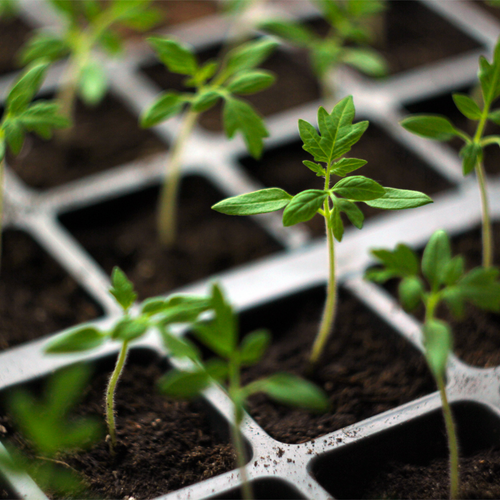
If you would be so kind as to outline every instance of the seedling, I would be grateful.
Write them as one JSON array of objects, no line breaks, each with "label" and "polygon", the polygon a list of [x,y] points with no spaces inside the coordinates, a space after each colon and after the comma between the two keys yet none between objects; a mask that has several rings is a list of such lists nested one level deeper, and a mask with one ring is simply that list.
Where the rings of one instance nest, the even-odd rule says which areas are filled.
[{"label": "seedling", "polygon": [[[329,277],[326,302],[319,330],[309,360],[311,371],[317,363],[334,324],[336,305],[335,249],[334,240],[341,241],[344,233],[344,224],[340,215],[342,211],[356,228],[362,229],[364,218],[362,211],[356,206],[356,202],[363,202],[372,207],[390,210],[398,210],[417,207],[433,202],[428,196],[420,192],[383,187],[373,180],[360,175],[346,176],[366,164],[365,160],[343,157],[360,138],[368,126],[368,121],[352,124],[355,112],[352,96],[347,96],[335,106],[330,114],[321,106],[318,111],[319,134],[313,126],[304,120],[299,120],[299,130],[304,149],[312,155],[315,162],[306,160],[302,163],[320,177],[324,178],[324,188],[307,190],[293,196],[278,188],[270,188],[229,198],[214,205],[213,209],[229,215],[252,215],[276,211],[284,208],[283,223],[286,227],[309,220],[317,214],[321,215],[325,221],[329,261]],[[331,187],[332,175],[343,177]]]},{"label": "seedling", "polygon": [[167,335],[170,325],[178,323],[190,323],[210,307],[210,303],[205,297],[191,296],[172,296],[167,299],[152,298],[142,304],[138,313],[133,316],[130,310],[137,297],[132,284],[121,270],[115,266],[112,275],[112,283],[111,294],[123,310],[123,315],[109,331],[103,331],[93,326],[83,326],[59,335],[49,342],[45,349],[46,353],[66,353],[81,352],[97,348],[109,340],[120,342],[121,347],[115,368],[110,378],[106,392],[105,405],[105,410],[108,429],[110,453],[114,456],[117,443],[114,404],[114,396],[116,387],[124,367],[128,352],[130,343],[142,337],[151,329],[159,329]]},{"label": "seedling", "polygon": [[51,376],[46,386],[43,398],[35,399],[27,390],[15,390],[8,399],[8,408],[14,422],[30,446],[32,453],[29,454],[11,445],[7,445],[7,449],[0,448],[0,470],[9,475],[26,471],[46,492],[56,492],[64,496],[83,493],[85,487],[75,470],[59,458],[62,453],[88,448],[102,435],[102,424],[90,417],[75,417],[70,415],[72,408],[78,403],[89,380],[90,372],[88,366],[76,365],[70,368],[62,370]]},{"label": "seedling", "polygon": [[258,330],[246,335],[239,343],[239,331],[237,317],[218,285],[213,284],[211,295],[214,318],[210,321],[198,321],[193,326],[193,336],[218,357],[204,362],[195,344],[185,338],[181,342],[178,338],[172,344],[172,337],[165,337],[165,344],[172,354],[179,358],[189,358],[193,363],[191,369],[186,371],[174,370],[168,373],[160,382],[160,390],[171,397],[190,398],[198,395],[213,382],[228,382],[227,391],[234,407],[234,416],[231,425],[232,442],[236,452],[242,485],[243,498],[249,499],[253,498],[251,487],[246,475],[245,468],[247,461],[244,444],[241,435],[241,426],[244,416],[244,407],[247,400],[253,393],[262,392],[278,402],[319,412],[327,410],[329,405],[327,397],[317,386],[299,377],[284,373],[278,373],[242,386],[241,381],[241,368],[259,363],[270,342],[270,336],[267,331]]},{"label": "seedling", "polygon": [[500,39],[495,48],[492,63],[488,62],[482,55],[479,60],[479,80],[483,102],[479,104],[468,96],[460,93],[453,94],[453,99],[458,109],[466,118],[478,122],[475,134],[472,138],[465,132],[456,128],[447,117],[436,115],[414,115],[406,118],[400,123],[404,128],[413,133],[421,136],[439,141],[446,141],[458,136],[465,143],[459,153],[462,159],[463,176],[475,171],[477,178],[481,197],[482,215],[482,263],[485,268],[493,265],[493,248],[492,229],[483,159],[485,147],[494,144],[500,146],[500,135],[483,136],[487,120],[500,125],[500,109],[491,110],[492,105],[500,95]]},{"label": "seedling", "polygon": [[393,278],[400,278],[399,297],[401,304],[409,311],[415,310],[422,303],[425,308],[425,318],[422,330],[426,360],[436,381],[441,398],[450,454],[450,499],[458,499],[460,490],[458,460],[458,447],[455,427],[446,392],[445,380],[447,363],[453,344],[452,334],[449,324],[436,317],[437,308],[442,302],[447,305],[453,316],[459,318],[463,317],[466,302],[487,311],[500,312],[500,294],[499,269],[491,267],[478,267],[468,272],[464,272],[464,260],[460,255],[452,258],[448,236],[444,231],[437,231],[430,239],[424,251],[420,267],[416,254],[407,246],[400,243],[394,251],[382,250],[373,250],[372,254],[383,265],[382,269],[372,269],[367,272],[366,278],[381,283]]},{"label": "seedling", "polygon": [[278,19],[265,21],[259,25],[262,29],[279,37],[297,47],[306,49],[309,53],[312,68],[320,83],[324,100],[329,103],[334,100],[335,90],[332,86],[332,76],[341,64],[347,64],[368,75],[380,77],[387,73],[387,65],[382,56],[375,50],[369,47],[373,37],[368,26],[370,18],[380,14],[385,8],[385,2],[381,0],[360,1],[356,0],[313,0],[329,27],[329,32],[325,37],[321,37],[308,27],[295,21]]},{"label": "seedling", "polygon": [[52,62],[68,57],[60,91],[58,96],[63,114],[69,117],[73,115],[74,102],[77,94],[85,104],[90,106],[98,104],[103,98],[107,89],[107,77],[104,69],[97,58],[92,55],[93,49],[98,48],[113,56],[118,55],[123,49],[123,42],[119,29],[124,27],[142,32],[154,26],[161,18],[160,13],[149,7],[152,0],[113,0],[102,2],[95,0],[72,1],[68,0],[48,0],[64,21],[65,27],[62,33],[39,31],[29,40],[20,55],[21,64],[48,59]]},{"label": "seedling", "polygon": [[31,65],[26,69],[10,89],[6,99],[5,108],[0,125],[0,249],[1,247],[1,224],[3,213],[3,192],[5,157],[8,148],[15,155],[19,154],[24,143],[26,132],[34,132],[44,139],[50,139],[53,128],[63,128],[69,126],[69,120],[60,114],[59,105],[53,101],[39,100],[33,103],[31,102],[42,85],[48,65],[46,62],[39,62]]},{"label": "seedling", "polygon": [[147,129],[183,112],[182,124],[171,150],[168,166],[168,179],[163,184],[159,198],[158,213],[158,232],[160,242],[166,246],[173,246],[176,236],[176,218],[178,189],[183,150],[200,114],[216,105],[222,98],[224,102],[223,117],[225,133],[230,140],[240,131],[251,155],[256,158],[260,157],[263,147],[263,139],[269,135],[262,118],[249,103],[235,96],[252,94],[265,89],[274,83],[275,78],[270,72],[256,69],[278,45],[275,41],[265,38],[248,42],[229,51],[221,61],[210,61],[200,66],[191,47],[171,38],[152,37],[147,40],[155,50],[163,64],[172,72],[190,77],[184,83],[186,87],[194,88],[194,92],[181,92],[171,91],[163,92],[156,100],[141,116],[141,126]]}]

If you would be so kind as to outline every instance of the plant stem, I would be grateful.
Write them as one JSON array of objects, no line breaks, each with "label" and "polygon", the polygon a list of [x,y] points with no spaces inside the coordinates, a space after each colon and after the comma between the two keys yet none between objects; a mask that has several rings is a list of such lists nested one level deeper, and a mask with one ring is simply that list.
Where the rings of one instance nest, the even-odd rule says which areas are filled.
[{"label": "plant stem", "polygon": [[167,247],[171,247],[175,243],[176,235],[177,204],[178,188],[180,178],[182,153],[187,140],[193,129],[199,113],[189,110],[184,116],[180,131],[176,139],[171,152],[168,165],[168,177],[166,176],[162,185],[158,205],[158,215],[157,219],[159,240],[161,244]]},{"label": "plant stem", "polygon": [[2,249],[2,245],[3,241],[2,237],[3,225],[3,218],[4,212],[3,208],[4,204],[4,182],[5,156],[0,162],[0,262],[1,264]]},{"label": "plant stem", "polygon": [[442,376],[436,377],[436,379],[442,402],[443,412],[447,434],[450,453],[450,500],[459,499],[459,474],[458,447],[455,426],[447,397],[444,381]]},{"label": "plant stem", "polygon": [[491,221],[489,211],[489,206],[484,168],[482,162],[478,161],[475,168],[481,197],[482,217],[482,265],[485,267],[491,267],[492,265],[493,246]]},{"label": "plant stem", "polygon": [[126,360],[128,349],[128,342],[126,339],[123,343],[115,368],[110,378],[106,394],[106,417],[110,439],[110,443],[109,443],[111,455],[115,456],[115,449],[117,442],[114,409],[114,395],[116,386],[122,372]]},{"label": "plant stem", "polygon": [[[326,198],[324,206],[329,262],[329,279],[327,287],[327,297],[319,330],[313,345],[308,365],[307,373],[311,374],[319,360],[325,344],[332,330],[335,318],[337,298],[335,268],[335,245],[333,232],[330,221],[331,221],[330,200]],[[330,164],[326,167],[325,186],[325,190],[329,189],[330,179]]]}]

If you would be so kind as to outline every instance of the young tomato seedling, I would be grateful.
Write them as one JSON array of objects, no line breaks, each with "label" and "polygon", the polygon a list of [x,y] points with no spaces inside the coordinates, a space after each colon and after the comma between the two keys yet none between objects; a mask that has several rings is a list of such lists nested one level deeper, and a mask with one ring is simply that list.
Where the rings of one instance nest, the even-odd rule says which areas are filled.
[{"label": "young tomato seedling", "polygon": [[[444,321],[436,318],[436,312],[439,305],[444,302],[456,318],[464,316],[465,303],[470,303],[484,310],[496,312],[500,311],[500,294],[499,269],[491,267],[478,267],[468,272],[464,272],[464,259],[460,256],[451,257],[449,238],[444,231],[437,231],[430,239],[424,251],[421,264],[421,272],[425,281],[420,275],[418,258],[410,248],[400,243],[394,251],[382,250],[373,250],[372,254],[383,264],[383,269],[372,269],[367,272],[366,278],[381,283],[391,278],[402,278],[399,287],[399,296],[401,304],[409,311],[415,310],[422,303],[425,308],[425,318],[422,330],[426,360],[436,381],[441,398],[450,454],[450,498],[454,499],[459,498],[460,486],[457,436],[447,396],[445,384],[447,361],[453,345],[451,327]],[[427,289],[424,282],[428,283]]]},{"label": "young tomato seedling", "polygon": [[381,0],[360,1],[356,0],[312,0],[329,26],[329,33],[324,37],[317,35],[312,28],[294,21],[278,19],[265,21],[259,25],[265,31],[271,33],[300,48],[304,48],[309,51],[312,68],[321,85],[323,98],[327,103],[335,98],[335,90],[332,86],[332,76],[341,64],[347,64],[371,76],[384,76],[387,72],[387,65],[381,55],[375,50],[367,46],[372,42],[373,36],[369,28],[369,21],[373,16],[380,15],[385,8],[385,2]]},{"label": "young tomato seedling", "polygon": [[44,139],[50,139],[53,128],[63,128],[69,126],[69,120],[60,114],[59,104],[52,101],[42,100],[31,102],[42,85],[48,65],[45,61],[29,65],[24,71],[9,91],[6,99],[5,108],[0,124],[0,249],[1,247],[1,225],[3,213],[3,192],[5,157],[8,148],[15,155],[19,154],[24,143],[26,132],[34,132]]},{"label": "young tomato seedling", "polygon": [[[318,111],[319,134],[310,123],[299,120],[299,130],[304,149],[312,155],[315,162],[306,160],[302,163],[320,177],[324,178],[323,189],[306,190],[294,196],[278,188],[270,188],[229,198],[214,205],[213,209],[229,215],[251,215],[272,212],[285,208],[283,215],[283,226],[290,226],[309,220],[317,214],[321,215],[325,221],[328,248],[329,266],[329,277],[326,302],[319,330],[311,352],[309,372],[317,363],[334,324],[336,305],[335,251],[334,240],[341,241],[344,233],[344,225],[340,214],[343,212],[357,229],[363,228],[364,215],[355,203],[361,201],[372,207],[391,210],[398,210],[417,207],[433,202],[428,196],[420,192],[383,187],[373,180],[360,175],[346,176],[366,164],[365,160],[343,157],[360,138],[368,126],[367,121],[352,124],[355,112],[352,96],[348,96],[338,103],[330,114],[321,106]],[[343,178],[331,186],[332,175]]]},{"label": "young tomato seedling", "polygon": [[132,316],[130,309],[137,297],[132,284],[121,270],[115,266],[112,275],[112,287],[109,291],[123,310],[123,315],[109,331],[102,331],[92,326],[83,326],[64,333],[51,340],[46,347],[45,352],[50,353],[67,353],[87,351],[98,347],[108,340],[113,340],[122,344],[115,368],[110,378],[106,392],[105,405],[105,411],[108,428],[110,452],[114,456],[117,443],[114,404],[114,394],[126,361],[130,343],[145,335],[147,331],[154,328],[165,332],[170,325],[180,323],[189,323],[197,319],[198,315],[210,308],[210,301],[203,297],[191,296],[172,296],[166,299],[153,298],[146,301],[142,304],[137,315]]},{"label": "young tomato seedling", "polygon": [[48,0],[64,21],[65,27],[62,33],[39,31],[29,40],[19,56],[23,64],[33,61],[48,59],[52,62],[68,57],[60,91],[58,96],[63,114],[69,117],[73,115],[74,102],[77,94],[88,106],[98,104],[104,96],[107,88],[107,79],[106,74],[98,59],[91,54],[96,47],[111,55],[118,55],[123,50],[123,42],[118,28],[129,28],[142,32],[154,26],[161,18],[160,13],[150,7],[151,0],[111,0],[104,2],[96,0]]},{"label": "young tomato seedling", "polygon": [[72,409],[79,401],[88,382],[90,374],[89,368],[83,365],[77,365],[60,371],[51,376],[46,386],[43,398],[36,399],[26,390],[17,390],[9,395],[7,405],[14,423],[29,442],[33,455],[32,457],[11,445],[7,445],[5,449],[0,446],[0,470],[8,475],[17,474],[26,471],[45,492],[56,492],[66,497],[84,493],[85,486],[74,470],[60,459],[60,454],[91,447],[102,434],[102,424],[90,417],[75,417],[70,415]]},{"label": "young tomato seedling", "polygon": [[212,288],[211,299],[214,316],[211,321],[199,321],[193,324],[193,334],[196,339],[214,353],[217,358],[203,362],[196,346],[187,339],[177,340],[173,345],[171,336],[165,338],[166,346],[176,358],[188,357],[193,363],[189,371],[174,370],[166,375],[160,382],[160,390],[171,397],[186,398],[197,396],[214,381],[228,381],[227,391],[234,408],[234,416],[231,425],[232,442],[236,452],[242,485],[243,498],[249,499],[253,498],[251,487],[245,471],[247,460],[240,429],[244,416],[244,405],[250,396],[258,392],[262,392],[281,403],[320,412],[328,409],[329,403],[326,395],[315,385],[299,377],[284,373],[279,373],[252,382],[244,386],[241,383],[241,368],[259,363],[269,344],[270,338],[269,332],[262,330],[255,331],[247,335],[239,343],[239,331],[237,317],[218,285],[214,284]]},{"label": "young tomato seedling", "polygon": [[482,241],[483,251],[482,263],[485,268],[493,264],[493,248],[492,229],[483,160],[485,147],[494,144],[500,146],[500,135],[483,136],[488,120],[500,125],[500,109],[492,110],[492,105],[500,96],[500,39],[495,48],[492,63],[488,62],[482,55],[479,60],[479,80],[483,102],[479,104],[468,96],[463,94],[453,94],[453,99],[460,112],[467,118],[477,122],[476,132],[473,137],[458,129],[445,117],[437,115],[414,115],[406,118],[400,123],[404,128],[413,133],[424,137],[440,141],[447,141],[455,137],[461,138],[465,143],[460,152],[462,159],[463,176],[475,171],[480,191],[482,211]]},{"label": "young tomato seedling", "polygon": [[159,198],[158,213],[158,230],[160,242],[166,246],[173,246],[176,235],[176,217],[178,189],[183,150],[200,114],[216,105],[219,100],[224,100],[223,117],[225,133],[230,140],[238,131],[242,134],[250,154],[256,158],[261,156],[263,145],[263,139],[269,135],[261,117],[248,102],[235,96],[252,94],[265,89],[274,83],[275,78],[270,72],[256,69],[270,54],[278,44],[270,39],[262,39],[248,42],[229,51],[221,61],[210,61],[200,66],[191,48],[176,40],[169,38],[152,37],[148,39],[162,62],[171,72],[188,76],[185,85],[194,88],[194,92],[183,92],[169,91],[162,93],[152,105],[141,115],[141,127],[152,127],[184,111],[181,127],[170,152],[168,168],[168,175],[163,184]]}]

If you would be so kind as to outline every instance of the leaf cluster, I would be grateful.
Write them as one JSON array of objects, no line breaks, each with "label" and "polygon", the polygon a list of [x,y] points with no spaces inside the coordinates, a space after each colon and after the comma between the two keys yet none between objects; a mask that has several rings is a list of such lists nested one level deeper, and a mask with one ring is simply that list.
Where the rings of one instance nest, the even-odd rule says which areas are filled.
[{"label": "leaf cluster", "polygon": [[8,402],[9,411],[12,415],[14,422],[29,443],[35,456],[34,459],[14,447],[8,447],[8,455],[0,450],[0,467],[14,472],[27,471],[45,491],[56,491],[63,494],[74,494],[81,491],[84,486],[80,478],[73,472],[54,461],[59,454],[75,450],[88,448],[103,435],[102,425],[92,417],[75,417],[70,415],[72,409],[80,400],[90,376],[90,369],[83,365],[76,365],[67,369],[57,372],[49,379],[42,398],[36,400],[27,390],[16,390],[9,395]]},{"label": "leaf cluster", "polygon": [[413,311],[422,303],[426,308],[426,319],[424,327],[424,335],[429,363],[435,374],[444,371],[448,354],[451,350],[452,343],[451,332],[448,324],[434,317],[434,311],[441,302],[446,304],[453,316],[459,319],[464,316],[466,302],[484,310],[496,312],[500,312],[500,269],[492,267],[478,267],[466,272],[462,255],[452,257],[449,239],[445,231],[436,231],[426,246],[420,263],[414,251],[404,244],[399,244],[393,252],[385,249],[372,250],[372,254],[382,264],[382,268],[368,269],[365,278],[381,283],[393,278],[401,278],[398,290],[400,302],[407,310]]},{"label": "leaf cluster", "polygon": [[312,67],[319,78],[324,77],[329,70],[343,63],[351,66],[371,76],[384,76],[387,72],[387,66],[382,56],[376,51],[368,46],[372,41],[372,35],[367,25],[367,19],[382,12],[385,7],[385,2],[378,0],[369,0],[365,1],[355,0],[313,0],[330,27],[329,33],[324,37],[317,35],[314,30],[306,25],[291,20],[273,19],[262,22],[260,28],[298,47],[307,49],[310,53]]},{"label": "leaf cluster", "polygon": [[194,362],[192,368],[186,371],[174,370],[168,373],[160,382],[160,390],[171,397],[188,398],[197,396],[214,381],[223,382],[229,378],[229,395],[237,408],[242,408],[248,397],[257,392],[262,392],[278,402],[315,411],[325,411],[328,407],[328,400],[322,391],[315,385],[299,377],[284,373],[278,373],[242,386],[238,382],[241,367],[256,365],[259,362],[270,344],[270,334],[264,330],[258,330],[248,334],[239,342],[238,320],[231,306],[227,301],[218,285],[213,284],[210,299],[213,310],[213,319],[206,321],[197,321],[192,325],[193,336],[202,344],[213,352],[217,357],[204,362],[196,345],[187,338],[180,339],[164,334],[165,344],[175,358],[187,357]]},{"label": "leaf cluster", "polygon": [[[284,226],[289,226],[309,220],[318,213],[326,218],[329,227],[338,241],[342,241],[344,226],[340,214],[344,213],[357,228],[362,229],[365,216],[355,203],[362,202],[376,208],[395,210],[418,207],[433,201],[427,196],[420,192],[383,187],[375,181],[360,175],[347,176],[367,164],[365,160],[343,157],[360,138],[368,126],[367,120],[353,124],[355,112],[352,96],[348,96],[339,102],[329,114],[322,106],[318,111],[319,134],[314,126],[303,120],[299,120],[299,131],[303,144],[303,149],[310,153],[315,161],[304,160],[303,164],[319,177],[325,178],[325,189],[310,189],[293,196],[278,188],[269,188],[223,200],[212,207],[216,211],[231,215],[252,215],[276,211],[284,208],[283,219]],[[332,174],[342,178],[330,188],[329,181]],[[331,204],[331,211],[325,212],[326,203]]]},{"label": "leaf cluster", "polygon": [[500,96],[500,39],[494,49],[493,59],[491,63],[482,55],[479,60],[479,80],[481,91],[482,102],[477,102],[465,94],[457,93],[452,95],[455,104],[462,115],[471,120],[478,122],[478,131],[473,138],[464,131],[456,128],[448,118],[440,115],[414,115],[406,118],[400,123],[404,128],[417,135],[439,141],[447,141],[457,136],[465,142],[459,153],[462,160],[463,175],[468,175],[483,158],[485,147],[492,144],[500,145],[500,135],[493,135],[482,137],[482,132],[485,124],[488,120],[500,126],[500,109],[491,110],[491,106]]},{"label": "leaf cluster", "polygon": [[193,88],[195,92],[185,92],[167,91],[162,93],[148,109],[143,112],[140,122],[142,127],[152,127],[182,112],[186,105],[194,112],[201,113],[215,106],[219,101],[223,101],[223,120],[225,133],[230,140],[238,131],[242,134],[250,154],[257,158],[262,154],[263,139],[269,135],[262,118],[248,102],[235,96],[252,94],[264,90],[274,83],[275,79],[273,73],[257,68],[274,50],[279,45],[268,37],[248,42],[229,51],[221,62],[212,60],[200,65],[192,48],[172,38],[151,37],[148,40],[162,62],[169,71],[188,77],[184,83],[186,87]]},{"label": "leaf cluster", "polygon": [[92,105],[98,103],[104,96],[107,86],[107,77],[99,62],[89,56],[92,49],[96,46],[113,56],[122,52],[124,44],[120,29],[126,28],[142,32],[151,28],[161,20],[161,13],[150,6],[153,0],[111,0],[104,2],[96,0],[48,0],[52,6],[65,22],[67,28],[61,33],[42,30],[36,32],[23,48],[19,57],[22,64],[43,60],[55,61],[69,56],[77,59],[76,78],[79,94],[86,104]]},{"label": "leaf cluster", "polygon": [[69,119],[59,114],[59,105],[53,101],[41,100],[31,102],[42,85],[48,65],[46,62],[39,62],[31,65],[27,68],[11,88],[7,96],[5,109],[0,126],[0,161],[4,158],[7,147],[17,156],[23,145],[26,132],[33,132],[45,139],[50,139],[53,128],[63,128],[69,126]]}]

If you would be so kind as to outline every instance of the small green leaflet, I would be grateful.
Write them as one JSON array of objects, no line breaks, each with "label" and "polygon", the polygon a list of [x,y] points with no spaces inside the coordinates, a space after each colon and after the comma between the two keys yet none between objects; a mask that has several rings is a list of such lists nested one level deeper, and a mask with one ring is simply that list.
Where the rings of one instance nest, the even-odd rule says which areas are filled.
[{"label": "small green leaflet", "polygon": [[364,215],[362,211],[357,207],[355,203],[339,197],[336,201],[336,205],[339,211],[345,213],[353,225],[358,229],[362,229],[364,220]]},{"label": "small green leaflet", "polygon": [[385,194],[385,189],[379,184],[377,182],[363,176],[352,176],[339,180],[332,189],[332,191],[348,199],[359,201],[365,201],[372,200],[379,198]]},{"label": "small green leaflet", "polygon": [[419,263],[415,252],[407,246],[403,244],[399,244],[394,251],[383,249],[372,250],[372,254],[389,270],[394,272],[394,275],[404,277],[410,277],[417,276],[419,269]]},{"label": "small green leaflet", "polygon": [[249,366],[258,363],[267,349],[271,341],[271,337],[269,332],[264,330],[258,330],[246,335],[240,345],[240,360],[243,366]]},{"label": "small green leaflet", "polygon": [[300,222],[304,222],[309,220],[316,214],[323,204],[328,195],[327,192],[320,190],[306,190],[294,196],[287,206],[283,214],[283,225],[286,227],[294,225]]},{"label": "small green leaflet", "polygon": [[441,141],[448,141],[454,136],[459,135],[457,131],[450,121],[445,117],[437,115],[414,115],[408,117],[401,121],[401,125],[407,130],[415,134],[423,137]]},{"label": "small green leaflet", "polygon": [[171,72],[184,75],[192,76],[198,71],[198,65],[193,51],[186,45],[178,41],[171,38],[151,37],[147,39],[149,43],[157,53],[161,61]]},{"label": "small green leaflet", "polygon": [[269,38],[263,38],[258,40],[248,42],[245,44],[232,50],[227,54],[225,67],[225,71],[228,76],[232,75],[243,70],[248,70],[259,66],[263,61],[267,59],[272,52],[276,49],[279,43]]},{"label": "small green leaflet", "polygon": [[68,331],[56,336],[48,342],[45,348],[45,352],[54,354],[59,353],[70,353],[90,350],[98,347],[104,343],[107,339],[107,336],[95,327],[85,326]]},{"label": "small green leaflet", "polygon": [[225,199],[212,206],[212,209],[228,215],[253,215],[272,212],[285,208],[293,197],[280,188],[269,188]]},{"label": "small green leaflet", "polygon": [[425,248],[422,259],[422,272],[431,285],[433,291],[437,290],[440,284],[442,284],[442,271],[443,269],[451,259],[451,250],[448,236],[442,229],[434,233],[431,237]]},{"label": "small green leaflet", "polygon": [[342,177],[346,176],[347,174],[360,168],[368,162],[364,160],[353,158],[342,158],[333,164],[332,165],[330,170],[332,174]]},{"label": "small green leaflet", "polygon": [[226,97],[224,105],[223,114],[224,129],[228,138],[233,138],[237,131],[241,132],[250,153],[255,159],[261,157],[263,146],[263,138],[268,137],[269,134],[264,124],[264,121],[248,103],[239,99],[232,97]]},{"label": "small green leaflet", "polygon": [[169,91],[161,94],[150,107],[143,112],[140,118],[140,124],[142,128],[148,128],[157,125],[181,112],[185,103],[189,100],[189,96],[173,91]]},{"label": "small green leaflet", "polygon": [[261,70],[259,71],[251,71],[239,72],[228,84],[226,88],[231,93],[244,95],[251,94],[264,90],[270,86],[275,82],[275,76],[267,71]]},{"label": "small green leaflet", "polygon": [[9,113],[17,114],[26,108],[41,86],[45,76],[46,71],[49,65],[49,62],[38,62],[29,66],[11,88],[7,97],[7,109]]},{"label": "small green leaflet", "polygon": [[485,103],[491,104],[500,94],[500,40],[496,45],[494,51],[494,55],[492,63],[490,63],[482,56],[480,57],[479,62],[480,69],[479,70],[479,78]]},{"label": "small green leaflet", "polygon": [[426,352],[426,356],[429,366],[435,377],[441,378],[445,375],[446,368],[449,355],[452,349],[452,335],[449,327],[445,322],[435,319],[425,322],[423,329],[424,341]]},{"label": "small green leaflet", "polygon": [[399,285],[398,290],[401,303],[406,310],[411,311],[415,310],[421,302],[424,291],[423,285],[421,281],[418,277],[413,276],[409,276],[402,279]]},{"label": "small green leaflet", "polygon": [[320,165],[316,163],[312,162],[308,160],[304,160],[303,163],[306,167],[308,167],[311,171],[315,172],[318,177],[325,177],[326,175],[325,169]]},{"label": "small green leaflet", "polygon": [[474,143],[468,143],[461,149],[459,154],[462,159],[463,176],[467,175],[474,170],[476,166],[481,160],[483,151],[481,145]]},{"label": "small green leaflet", "polygon": [[366,201],[366,204],[372,207],[387,210],[398,210],[416,208],[434,202],[431,198],[423,193],[417,191],[407,190],[385,187],[385,194],[377,199]]},{"label": "small green leaflet", "polygon": [[457,93],[452,96],[455,104],[462,114],[466,117],[472,120],[480,120],[482,113],[477,103],[468,96],[464,94]]},{"label": "small green leaflet", "polygon": [[107,89],[107,75],[99,62],[95,60],[91,60],[81,69],[78,81],[79,89],[79,93],[85,103],[89,105],[95,105],[103,99]]},{"label": "small green leaflet", "polygon": [[115,298],[125,311],[129,309],[136,299],[137,295],[134,291],[133,284],[128,279],[124,273],[119,267],[115,267],[112,272],[111,280],[112,286],[109,291]]},{"label": "small green leaflet", "polygon": [[259,24],[259,28],[267,32],[277,36],[285,40],[292,42],[297,46],[306,47],[317,38],[315,34],[309,29],[307,27],[295,22],[276,19],[270,19]]}]

